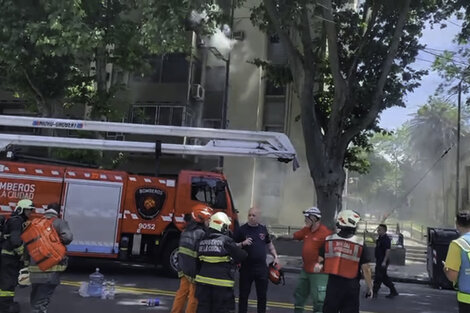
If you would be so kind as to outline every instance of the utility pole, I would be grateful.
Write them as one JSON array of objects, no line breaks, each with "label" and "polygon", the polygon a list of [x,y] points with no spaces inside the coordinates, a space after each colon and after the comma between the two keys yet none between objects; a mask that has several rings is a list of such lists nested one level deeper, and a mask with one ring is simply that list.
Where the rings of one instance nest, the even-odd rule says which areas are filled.
[{"label": "utility pole", "polygon": [[461,80],[458,85],[458,109],[457,124],[457,128],[456,161],[456,191],[455,208],[455,212],[457,215],[459,211],[460,183],[460,144],[461,122],[461,102],[462,84],[462,80]]}]

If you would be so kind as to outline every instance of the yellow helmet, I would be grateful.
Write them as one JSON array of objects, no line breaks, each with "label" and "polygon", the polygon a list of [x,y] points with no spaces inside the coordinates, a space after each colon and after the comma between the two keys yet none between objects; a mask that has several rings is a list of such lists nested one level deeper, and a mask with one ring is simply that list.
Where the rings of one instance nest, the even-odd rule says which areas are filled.
[{"label": "yellow helmet", "polygon": [[224,213],[222,212],[217,212],[211,216],[209,224],[209,228],[211,228],[220,232],[223,232],[228,229],[228,228],[231,224],[230,218]]},{"label": "yellow helmet", "polygon": [[19,201],[18,202],[15,211],[16,213],[20,215],[23,214],[24,210],[33,210],[35,209],[34,205],[32,201],[28,199],[23,199]]}]

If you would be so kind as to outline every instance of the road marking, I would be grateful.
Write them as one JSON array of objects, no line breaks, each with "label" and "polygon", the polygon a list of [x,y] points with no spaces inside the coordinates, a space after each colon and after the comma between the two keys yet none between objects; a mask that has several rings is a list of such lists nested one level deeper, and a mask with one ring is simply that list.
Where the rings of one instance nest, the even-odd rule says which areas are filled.
[{"label": "road marking", "polygon": [[[116,292],[119,293],[145,294],[155,295],[175,297],[176,292],[167,290],[157,289],[144,288],[121,286],[116,286]],[[267,306],[273,308],[294,309],[294,304],[287,302],[267,301]],[[67,286],[80,287],[82,282],[74,281],[62,281],[61,284]],[[258,303],[256,302],[258,301],[249,299],[247,304],[254,306]],[[313,306],[304,306],[305,311],[313,311]],[[361,311],[359,313],[375,313],[377,312]],[[238,298],[236,298],[236,302],[238,302]]]}]

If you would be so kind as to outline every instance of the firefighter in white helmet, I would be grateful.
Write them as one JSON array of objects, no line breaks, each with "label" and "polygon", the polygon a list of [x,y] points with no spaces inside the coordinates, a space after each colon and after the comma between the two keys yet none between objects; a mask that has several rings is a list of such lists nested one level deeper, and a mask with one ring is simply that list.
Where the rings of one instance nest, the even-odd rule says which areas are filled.
[{"label": "firefighter in white helmet", "polygon": [[338,213],[336,226],[340,231],[336,234],[331,235],[326,238],[324,256],[324,271],[329,274],[323,313],[359,313],[359,302],[361,269],[364,276],[368,289],[365,296],[370,299],[373,295],[372,288],[371,270],[369,265],[370,259],[366,252],[367,250],[363,238],[355,235],[360,216],[357,212],[350,210],[344,210]]},{"label": "firefighter in white helmet", "polygon": [[26,222],[34,209],[34,205],[32,201],[28,199],[23,199],[18,202],[16,207],[10,218],[6,221],[4,228],[3,237],[4,239],[1,251],[0,287],[0,313],[10,313],[19,312],[20,308],[18,303],[14,302],[15,288],[18,282],[18,275],[23,263],[22,261],[24,249],[23,243],[21,237],[20,237]]},{"label": "firefighter in white helmet", "polygon": [[199,259],[201,263],[200,270],[195,279],[197,284],[196,291],[196,296],[198,300],[198,313],[207,313],[234,312],[235,308],[234,293],[234,277],[236,269],[236,263],[239,263],[247,257],[247,253],[235,243],[233,239],[228,236],[229,228],[231,222],[228,216],[222,212],[217,212],[211,216],[209,224],[209,229],[204,239],[200,241],[198,251]]}]

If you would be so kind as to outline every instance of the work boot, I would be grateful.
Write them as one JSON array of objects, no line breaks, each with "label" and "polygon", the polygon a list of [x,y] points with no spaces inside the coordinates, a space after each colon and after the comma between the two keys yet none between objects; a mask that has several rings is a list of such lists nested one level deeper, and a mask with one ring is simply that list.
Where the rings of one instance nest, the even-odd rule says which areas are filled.
[{"label": "work boot", "polygon": [[11,313],[19,313],[20,311],[20,306],[18,302],[14,302],[10,304],[8,312]]},{"label": "work boot", "polygon": [[396,291],[392,291],[391,293],[384,297],[391,299],[392,299],[400,294]]}]

